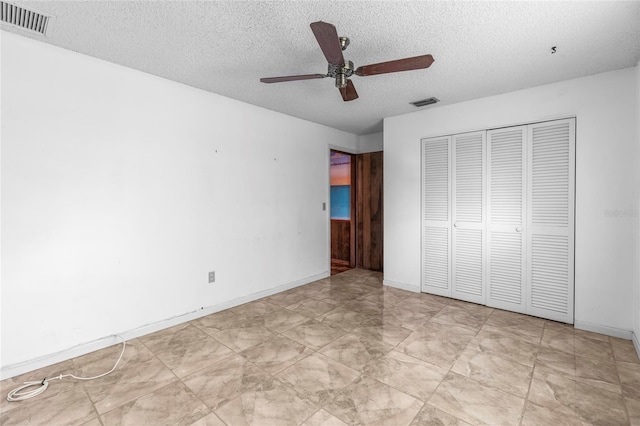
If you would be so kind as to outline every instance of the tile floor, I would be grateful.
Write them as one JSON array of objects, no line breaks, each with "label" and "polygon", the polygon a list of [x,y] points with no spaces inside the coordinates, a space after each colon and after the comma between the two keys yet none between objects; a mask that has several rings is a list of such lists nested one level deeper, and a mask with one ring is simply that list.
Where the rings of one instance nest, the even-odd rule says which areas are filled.
[{"label": "tile floor", "polygon": [[53,381],[45,393],[27,402],[7,403],[6,393],[24,381],[68,372],[90,375],[109,370],[120,351],[118,345],[35,372],[1,382],[0,425],[260,425],[457,425],[478,424],[501,425],[640,425],[640,363],[631,342],[573,329],[567,325],[439,297],[381,286],[382,274],[360,270],[351,270],[326,279],[130,341],[119,368],[109,376],[85,383],[72,380]]}]

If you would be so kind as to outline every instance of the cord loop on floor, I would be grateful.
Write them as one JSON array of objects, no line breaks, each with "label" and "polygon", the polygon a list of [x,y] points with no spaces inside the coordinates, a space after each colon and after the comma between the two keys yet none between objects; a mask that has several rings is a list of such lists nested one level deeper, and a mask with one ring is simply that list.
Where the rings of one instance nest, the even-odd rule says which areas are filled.
[{"label": "cord loop on floor", "polygon": [[[46,377],[39,381],[24,382],[23,385],[9,392],[7,396],[7,401],[12,402],[20,401],[32,398],[41,394],[47,389],[51,380],[60,380],[66,377],[70,377],[79,380],[92,380],[103,377],[114,371],[120,362],[124,354],[126,346],[126,341],[120,336],[117,335],[113,336],[120,339],[122,343],[122,350],[113,368],[107,372],[93,377],[79,377],[72,374],[61,374],[58,376],[47,379]],[[26,391],[24,390],[34,386],[38,386],[37,388],[30,391]]]}]

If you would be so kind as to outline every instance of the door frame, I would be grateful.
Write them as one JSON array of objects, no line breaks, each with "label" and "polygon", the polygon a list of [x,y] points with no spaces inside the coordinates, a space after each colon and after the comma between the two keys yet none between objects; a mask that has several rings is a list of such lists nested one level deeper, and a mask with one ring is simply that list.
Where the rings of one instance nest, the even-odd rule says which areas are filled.
[{"label": "door frame", "polygon": [[328,260],[328,267],[331,272],[331,262],[332,258],[331,253],[331,199],[330,195],[331,181],[331,153],[334,152],[350,156],[350,219],[349,258],[349,268],[356,268],[356,204],[357,200],[356,191],[356,166],[355,161],[357,153],[345,149],[341,147],[335,147],[329,146],[329,181],[328,188],[329,186],[328,209],[328,249],[329,253]]}]

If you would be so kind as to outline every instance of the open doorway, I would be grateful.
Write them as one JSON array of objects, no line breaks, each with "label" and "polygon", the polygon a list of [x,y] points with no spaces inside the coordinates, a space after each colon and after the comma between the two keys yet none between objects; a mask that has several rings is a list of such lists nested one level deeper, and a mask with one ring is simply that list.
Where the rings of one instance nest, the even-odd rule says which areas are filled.
[{"label": "open doorway", "polygon": [[331,232],[331,276],[355,267],[355,171],[354,156],[348,153],[330,150],[330,210]]},{"label": "open doorway", "polygon": [[353,268],[358,268],[383,272],[383,152],[355,154],[330,150],[330,163],[331,189],[330,193],[331,219],[331,275]]}]

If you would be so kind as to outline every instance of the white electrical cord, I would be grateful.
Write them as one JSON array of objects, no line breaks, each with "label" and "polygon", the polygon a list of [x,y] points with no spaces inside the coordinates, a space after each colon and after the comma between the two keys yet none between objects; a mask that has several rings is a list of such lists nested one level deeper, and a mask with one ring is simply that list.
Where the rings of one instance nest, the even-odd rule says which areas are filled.
[{"label": "white electrical cord", "polygon": [[[71,377],[78,380],[94,380],[105,376],[111,373],[115,370],[122,358],[126,347],[126,341],[120,336],[114,335],[122,340],[122,350],[113,368],[107,372],[96,376],[86,378],[84,377],[79,377],[72,374],[60,374],[59,376],[48,378],[45,377],[42,381],[38,381],[26,382],[21,386],[9,392],[7,396],[7,401],[11,402],[20,401],[32,398],[44,392],[48,387],[50,380],[60,380],[66,377]],[[23,391],[26,389],[34,386],[39,386],[39,387],[30,391]]]}]

